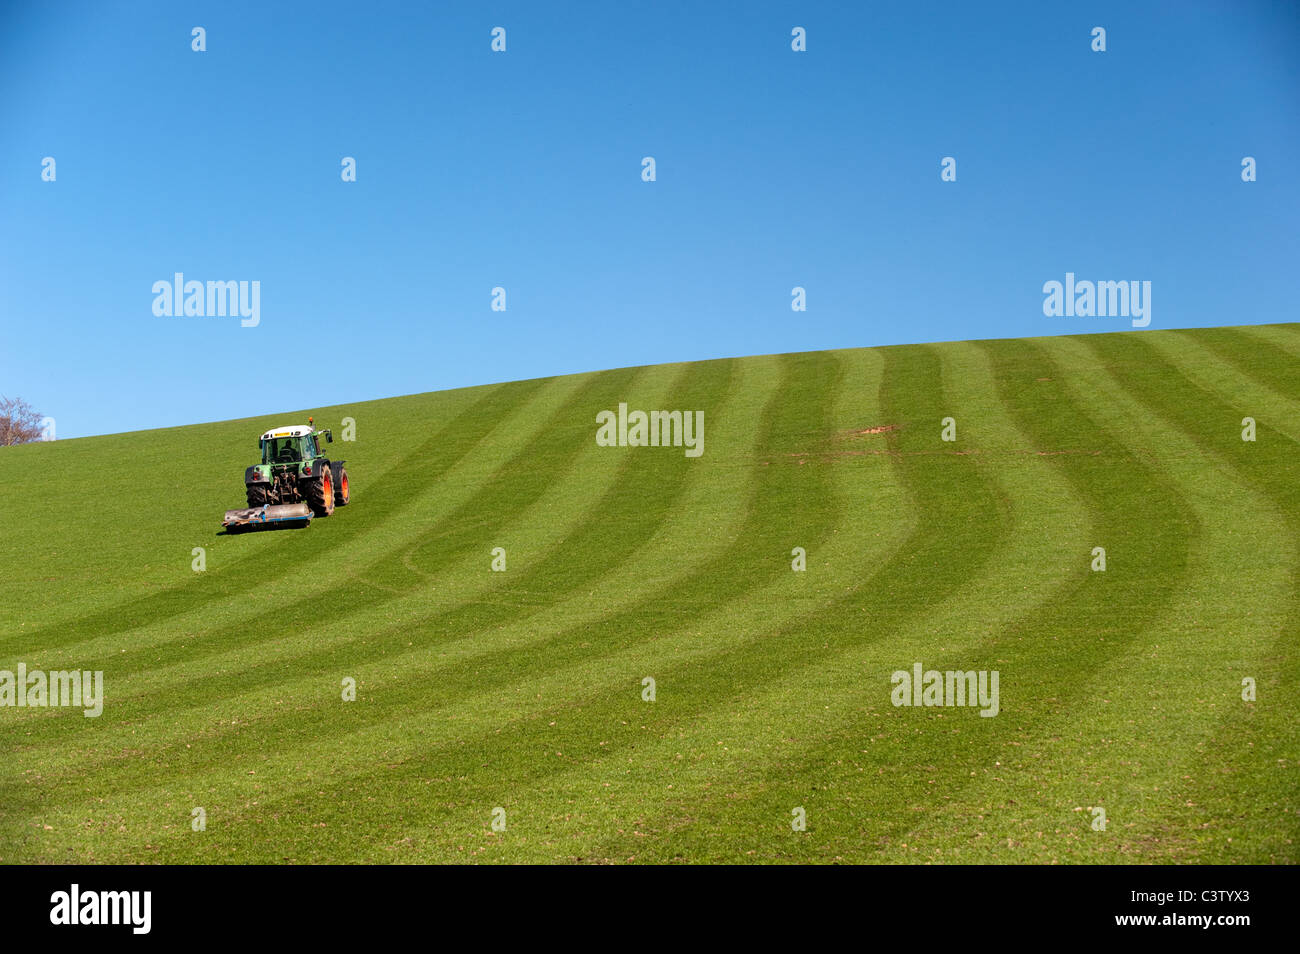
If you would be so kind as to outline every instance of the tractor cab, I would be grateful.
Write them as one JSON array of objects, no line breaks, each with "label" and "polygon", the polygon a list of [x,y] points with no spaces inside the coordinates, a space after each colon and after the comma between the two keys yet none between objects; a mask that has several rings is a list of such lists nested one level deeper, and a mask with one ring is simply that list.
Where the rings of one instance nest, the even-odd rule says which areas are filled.
[{"label": "tractor cab", "polygon": [[260,441],[263,464],[290,464],[313,460],[318,456],[314,435],[310,427],[302,426],[292,426],[269,430],[261,436]]}]

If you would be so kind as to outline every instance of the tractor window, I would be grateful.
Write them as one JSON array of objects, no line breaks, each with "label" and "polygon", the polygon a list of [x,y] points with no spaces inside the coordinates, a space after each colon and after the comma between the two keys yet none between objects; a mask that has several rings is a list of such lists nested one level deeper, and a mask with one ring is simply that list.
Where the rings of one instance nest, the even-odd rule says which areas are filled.
[{"label": "tractor window", "polygon": [[287,437],[285,438],[277,438],[266,441],[263,446],[263,463],[291,463],[300,461],[302,457],[299,447],[299,438]]}]

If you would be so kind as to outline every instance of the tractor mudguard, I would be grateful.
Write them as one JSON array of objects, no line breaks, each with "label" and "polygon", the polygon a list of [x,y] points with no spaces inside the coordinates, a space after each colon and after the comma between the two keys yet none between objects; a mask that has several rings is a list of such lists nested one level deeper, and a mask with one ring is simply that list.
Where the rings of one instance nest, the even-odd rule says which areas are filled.
[{"label": "tractor mudguard", "polygon": [[245,479],[246,485],[257,483],[271,483],[270,465],[254,465],[246,468]]}]

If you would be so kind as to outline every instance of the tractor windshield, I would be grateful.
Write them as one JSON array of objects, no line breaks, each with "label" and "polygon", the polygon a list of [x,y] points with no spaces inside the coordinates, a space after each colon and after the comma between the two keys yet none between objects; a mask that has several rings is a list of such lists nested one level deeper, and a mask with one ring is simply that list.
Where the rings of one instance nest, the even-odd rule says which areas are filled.
[{"label": "tractor windshield", "polygon": [[284,438],[274,438],[263,442],[263,463],[295,463],[303,460],[300,445],[300,438],[294,437],[286,437]]}]

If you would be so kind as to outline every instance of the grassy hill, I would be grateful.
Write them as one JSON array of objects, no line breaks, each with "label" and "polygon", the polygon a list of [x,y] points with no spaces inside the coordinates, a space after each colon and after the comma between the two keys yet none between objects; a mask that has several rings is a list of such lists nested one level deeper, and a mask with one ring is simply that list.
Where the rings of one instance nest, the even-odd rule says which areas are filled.
[{"label": "grassy hill", "polygon": [[[203,425],[0,449],[0,668],[104,670],[107,701],[99,719],[72,709],[0,708],[0,861],[191,862],[461,861],[1300,862],[1300,324],[850,350],[647,367],[527,381]],[[262,429],[312,414],[326,427],[353,416],[357,440],[329,447],[349,463],[353,504],[307,529],[219,536],[222,511],[243,504],[242,474]],[[597,447],[595,414],[618,407],[704,410],[705,454],[690,460],[678,449]],[[894,707],[890,674],[919,662],[927,669],[998,670],[1001,709]],[[956,418],[957,441],[940,441],[942,418]],[[806,548],[807,571],[792,572],[792,548]],[[506,548],[507,570],[492,572],[492,548]],[[1244,416],[1257,420],[1257,441],[1241,440]],[[1092,571],[1093,547],[1106,548],[1106,571]],[[357,680],[357,701],[340,698],[346,676]],[[206,571],[193,571],[193,547],[206,548]],[[193,808],[206,810],[206,831],[191,830]],[[1257,701],[1243,701],[1243,678],[1256,680]],[[655,679],[655,702],[643,701],[643,678]],[[1106,831],[1093,830],[1094,807],[1105,808]],[[791,830],[799,806],[808,830]]]}]

